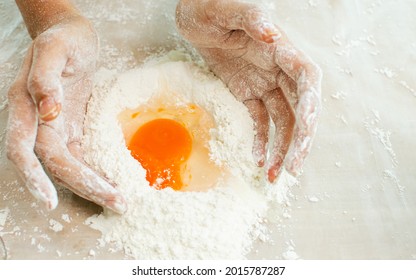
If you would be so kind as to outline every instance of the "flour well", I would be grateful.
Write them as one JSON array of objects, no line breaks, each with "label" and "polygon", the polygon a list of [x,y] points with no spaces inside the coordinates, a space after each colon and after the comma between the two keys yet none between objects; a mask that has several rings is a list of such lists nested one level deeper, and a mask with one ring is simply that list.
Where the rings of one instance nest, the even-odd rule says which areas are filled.
[{"label": "flour well", "polygon": [[[254,135],[252,121],[246,108],[234,98],[222,82],[207,72],[189,62],[163,62],[159,60],[117,76],[108,71],[101,71],[88,109],[86,125],[86,134],[83,144],[86,151],[85,160],[94,168],[113,182],[126,198],[128,203],[128,212],[121,216],[105,210],[101,215],[90,217],[86,222],[103,233],[102,243],[113,243],[130,257],[141,259],[226,259],[243,258],[250,250],[254,237],[261,235],[265,240],[264,227],[260,222],[266,213],[268,200],[279,198],[285,200],[284,195],[275,190],[276,186],[266,186],[264,171],[256,167],[253,161],[251,149]],[[176,101],[178,105],[193,102],[207,110],[215,119],[215,127],[210,131],[211,137],[209,142],[210,156],[213,161],[227,170],[227,174],[218,178],[215,187],[206,192],[176,192],[171,189],[157,190],[151,188],[145,178],[145,171],[127,149],[117,117],[119,113],[127,108],[135,108],[160,91],[173,92],[181,96]]]}]

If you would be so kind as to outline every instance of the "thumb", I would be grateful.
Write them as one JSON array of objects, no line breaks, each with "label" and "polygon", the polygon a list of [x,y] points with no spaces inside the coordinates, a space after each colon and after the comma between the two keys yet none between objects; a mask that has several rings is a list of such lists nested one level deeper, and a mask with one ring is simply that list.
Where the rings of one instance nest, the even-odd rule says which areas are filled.
[{"label": "thumb", "polygon": [[62,73],[67,61],[66,51],[61,42],[57,40],[45,40],[41,39],[33,44],[33,58],[28,81],[28,90],[32,97],[36,105],[39,117],[42,121],[53,121],[60,113],[63,100],[63,89],[61,79]]}]

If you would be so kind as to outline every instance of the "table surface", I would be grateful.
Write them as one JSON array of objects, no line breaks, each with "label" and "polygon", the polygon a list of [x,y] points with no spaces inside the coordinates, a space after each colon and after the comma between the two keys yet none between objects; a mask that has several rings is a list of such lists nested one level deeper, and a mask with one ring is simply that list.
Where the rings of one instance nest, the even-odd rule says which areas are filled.
[{"label": "table surface", "polygon": [[[283,28],[296,45],[310,55],[323,68],[323,110],[317,135],[298,187],[293,188],[290,206],[283,206],[285,215],[277,214],[270,218],[274,242],[269,244],[258,242],[247,258],[283,258],[295,255],[303,259],[416,259],[416,140],[416,69],[416,21],[413,14],[416,9],[416,1],[402,1],[298,0],[295,5],[291,0],[260,1],[272,16],[273,20]],[[7,102],[7,91],[18,69],[30,40],[13,1],[8,0],[0,2],[0,234],[6,246],[9,259],[124,259],[122,252],[114,252],[110,246],[97,250],[97,244],[100,234],[83,223],[90,216],[102,210],[98,207],[74,195],[70,191],[59,188],[60,205],[55,211],[48,212],[31,197],[5,156],[4,139],[8,113]],[[103,66],[123,71],[141,63],[151,54],[184,46],[175,29],[174,18],[175,1],[146,1],[142,0],[120,1],[76,1],[81,11],[93,21],[100,35],[102,51],[101,62]],[[55,221],[63,225],[63,231],[54,231]]]}]

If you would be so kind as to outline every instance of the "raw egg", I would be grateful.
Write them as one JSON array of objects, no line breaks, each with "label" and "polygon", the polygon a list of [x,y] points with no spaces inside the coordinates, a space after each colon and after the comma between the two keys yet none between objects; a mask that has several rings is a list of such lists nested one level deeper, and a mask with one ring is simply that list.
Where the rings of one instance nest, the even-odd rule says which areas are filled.
[{"label": "raw egg", "polygon": [[208,144],[210,137],[209,131],[215,126],[212,116],[197,104],[184,102],[179,95],[169,92],[157,93],[146,102],[135,109],[127,109],[121,113],[119,117],[127,147],[130,151],[132,156],[137,160],[146,171],[146,179],[153,188],[162,189],[169,187],[175,190],[188,191],[201,191],[206,190],[213,186],[221,175],[223,170],[210,159]]}]

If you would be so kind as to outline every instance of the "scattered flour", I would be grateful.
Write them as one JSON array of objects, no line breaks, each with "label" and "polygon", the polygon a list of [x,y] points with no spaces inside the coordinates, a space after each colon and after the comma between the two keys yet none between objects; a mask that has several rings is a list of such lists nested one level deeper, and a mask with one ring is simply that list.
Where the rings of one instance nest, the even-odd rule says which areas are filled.
[{"label": "scattered flour", "polygon": [[394,70],[387,67],[383,67],[385,68],[381,68],[377,69],[379,68],[374,69],[375,72],[381,74],[390,79],[396,77],[397,75],[397,74]]},{"label": "scattered flour", "polygon": [[[101,246],[111,242],[130,257],[138,259],[241,259],[250,251],[254,239],[266,240],[266,230],[262,222],[267,210],[267,204],[270,200],[281,202],[287,201],[287,191],[289,186],[295,184],[296,180],[284,172],[276,185],[267,184],[263,171],[253,164],[251,149],[254,134],[250,116],[245,107],[233,97],[223,83],[209,73],[189,62],[168,62],[161,60],[151,61],[141,68],[134,69],[118,76],[106,69],[99,72],[94,92],[88,108],[83,145],[86,151],[85,159],[91,166],[111,180],[125,196],[129,207],[127,213],[121,216],[107,210],[101,214],[90,217],[85,223],[102,232]],[[160,90],[182,95],[177,105],[193,102],[207,110],[214,118],[216,127],[210,131],[211,139],[208,144],[211,159],[229,172],[225,175],[219,178],[214,187],[206,192],[176,192],[169,188],[162,190],[153,190],[145,179],[145,171],[137,161],[133,159],[127,149],[117,117],[119,113],[127,108],[134,109]]]},{"label": "scattered flour", "polygon": [[415,98],[416,96],[416,90],[410,87],[406,81],[402,80],[398,82],[400,83],[399,84],[405,88],[411,93],[412,93]]},{"label": "scattered flour", "polygon": [[295,252],[293,247],[289,247],[282,255],[285,260],[295,260],[299,259],[299,257],[296,252]]},{"label": "scattered flour", "polygon": [[59,232],[63,230],[63,225],[57,221],[53,219],[50,219],[49,222],[49,228],[54,231],[57,232]]},{"label": "scattered flour", "polygon": [[390,141],[391,132],[380,127],[379,126],[380,120],[380,116],[378,111],[372,109],[373,117],[367,117],[364,122],[364,125],[368,132],[374,137],[378,139],[390,156],[393,165],[395,168],[398,164],[398,162],[396,154],[392,146],[391,139]]},{"label": "scattered flour", "polygon": [[7,106],[8,105],[8,101],[7,98],[4,97],[2,100],[0,98],[0,112],[4,110]]},{"label": "scattered flour", "polygon": [[338,91],[330,96],[333,97],[331,98],[338,100],[340,99],[345,100],[348,95],[346,92],[342,91]]},{"label": "scattered flour", "polygon": [[97,256],[96,255],[96,252],[95,251],[91,249],[88,254],[88,256],[93,257]]},{"label": "scattered flour", "polygon": [[307,197],[309,202],[311,202],[315,203],[320,201],[319,198],[313,195]]},{"label": "scattered flour", "polygon": [[68,214],[62,214],[61,219],[67,223],[71,223],[72,219],[71,218]]},{"label": "scattered flour", "polygon": [[8,216],[10,212],[10,209],[7,207],[3,209],[0,209],[0,231],[2,230],[7,220]]}]

